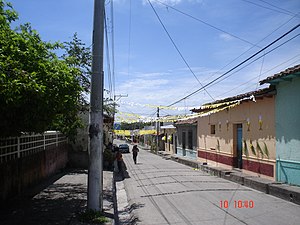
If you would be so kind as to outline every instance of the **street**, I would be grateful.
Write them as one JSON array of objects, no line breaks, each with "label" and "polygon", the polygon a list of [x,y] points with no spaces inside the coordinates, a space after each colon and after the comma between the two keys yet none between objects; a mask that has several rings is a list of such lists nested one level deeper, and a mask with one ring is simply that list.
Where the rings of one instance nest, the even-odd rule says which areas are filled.
[{"label": "street", "polygon": [[[137,224],[149,225],[155,224],[159,225],[166,224],[192,224],[196,225],[203,224],[251,224],[255,225],[262,224],[300,224],[300,206],[266,194],[220,178],[209,175],[208,174],[170,160],[164,159],[141,148],[137,160],[137,164],[134,164],[131,153],[123,155],[129,177],[124,180],[125,187],[127,194],[128,202],[135,205],[133,212],[137,219]],[[132,146],[129,147],[131,152]]]}]

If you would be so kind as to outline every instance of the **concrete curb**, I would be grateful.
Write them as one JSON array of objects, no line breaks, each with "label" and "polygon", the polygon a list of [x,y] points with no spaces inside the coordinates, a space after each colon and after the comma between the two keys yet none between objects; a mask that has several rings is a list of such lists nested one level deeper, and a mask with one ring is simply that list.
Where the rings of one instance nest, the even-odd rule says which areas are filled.
[{"label": "concrete curb", "polygon": [[134,212],[135,207],[135,203],[131,203],[129,199],[128,198],[127,193],[125,187],[124,180],[121,180],[119,176],[115,172],[114,174],[114,178],[115,198],[115,225],[127,224],[131,224],[132,225],[136,224],[137,218],[137,217]]},{"label": "concrete curb", "polygon": [[118,209],[117,196],[116,182],[115,179],[115,172],[113,172],[112,185],[113,183],[113,199],[114,215],[114,225],[118,225],[119,223]]},{"label": "concrete curb", "polygon": [[274,182],[270,180],[259,177],[248,175],[238,171],[230,170],[220,167],[214,167],[206,165],[194,160],[181,157],[176,155],[172,155],[167,153],[159,153],[159,155],[165,158],[168,157],[172,160],[185,165],[195,168],[199,169],[211,175],[220,177],[224,179],[244,185],[251,188],[280,198],[294,203],[300,205],[300,187],[296,186],[291,186],[291,185]]}]

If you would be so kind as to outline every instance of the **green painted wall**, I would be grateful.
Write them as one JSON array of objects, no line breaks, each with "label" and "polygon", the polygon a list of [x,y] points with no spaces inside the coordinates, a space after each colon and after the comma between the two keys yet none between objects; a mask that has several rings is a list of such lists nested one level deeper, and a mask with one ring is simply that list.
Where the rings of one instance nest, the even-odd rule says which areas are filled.
[{"label": "green painted wall", "polygon": [[300,77],[296,77],[291,81],[283,81],[276,85],[277,92],[276,99],[275,115],[276,121],[276,152],[277,180],[283,182],[291,184],[300,185]]}]

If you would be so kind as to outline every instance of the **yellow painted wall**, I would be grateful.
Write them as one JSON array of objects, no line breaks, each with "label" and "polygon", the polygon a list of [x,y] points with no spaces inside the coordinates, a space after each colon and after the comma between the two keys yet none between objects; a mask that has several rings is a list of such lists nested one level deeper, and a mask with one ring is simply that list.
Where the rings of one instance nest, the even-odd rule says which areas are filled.
[{"label": "yellow painted wall", "polygon": [[[174,137],[175,139],[174,135],[176,131],[176,129],[165,129],[164,131],[164,135],[167,137],[165,141],[164,142],[165,147],[165,151],[171,154],[175,154],[174,147],[175,149],[175,142]],[[172,139],[173,139],[172,141],[167,138],[171,135],[172,135]],[[171,144],[172,142],[173,144]]]},{"label": "yellow painted wall", "polygon": [[[235,156],[234,152],[235,146],[233,139],[235,136],[234,125],[240,123],[243,125],[243,140],[245,140],[248,148],[249,155],[247,158],[256,161],[259,159],[271,164],[275,163],[275,154],[276,156],[275,148],[275,97],[265,97],[262,99],[256,99],[256,102],[251,101],[243,102],[239,105],[233,108],[224,110],[210,115],[198,118],[198,140],[197,144],[199,150],[205,151],[218,152],[219,154]],[[264,158],[256,156],[251,152],[250,145],[250,139],[255,149],[257,148],[257,141],[262,150],[263,150],[265,142],[269,152],[269,159],[265,155]],[[215,134],[211,134],[211,125],[215,124]],[[262,124],[262,129],[260,129],[259,118],[261,118]],[[247,124],[247,118],[250,122],[249,130]],[[243,158],[246,157],[244,154]]]}]

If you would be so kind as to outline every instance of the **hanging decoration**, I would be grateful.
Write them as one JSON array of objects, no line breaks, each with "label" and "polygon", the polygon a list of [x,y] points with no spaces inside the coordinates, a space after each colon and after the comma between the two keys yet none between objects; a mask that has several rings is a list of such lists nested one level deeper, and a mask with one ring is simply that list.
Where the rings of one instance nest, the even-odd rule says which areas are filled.
[{"label": "hanging decoration", "polygon": [[247,118],[247,131],[250,131],[250,118]]},{"label": "hanging decoration", "polygon": [[196,107],[194,106],[190,107],[186,106],[188,107],[172,107],[159,105],[145,104],[138,103],[134,102],[120,101],[120,104],[123,104],[131,106],[145,107],[150,108],[155,108],[155,109],[159,107],[161,109],[170,110],[181,111],[190,110]]},{"label": "hanging decoration", "polygon": [[262,117],[263,116],[259,115],[259,130],[262,130],[263,120],[262,122]]},{"label": "hanging decoration", "polygon": [[[161,122],[175,122],[179,120],[206,116],[228,109],[235,107],[241,103],[242,101],[246,101],[251,100],[255,102],[255,97],[252,95],[250,96],[242,99],[231,101],[213,104],[207,104],[200,107],[200,110],[204,110],[204,111],[192,114],[186,115],[176,115],[160,117],[159,118],[155,117],[151,117],[143,116],[138,114],[130,113],[118,112],[118,114],[116,117],[116,121],[121,122],[133,123],[142,121],[145,122],[152,122],[156,121]],[[143,104],[131,102],[120,102],[124,104],[124,103],[128,104],[132,106],[137,106],[155,108],[159,107],[161,109],[182,110],[191,109],[195,109],[195,107],[174,107],[160,106],[147,104]],[[227,131],[229,126],[227,122]],[[249,125],[248,130],[250,126],[250,122]]]},{"label": "hanging decoration", "polygon": [[229,129],[229,121],[227,119],[226,122],[227,132]]}]

